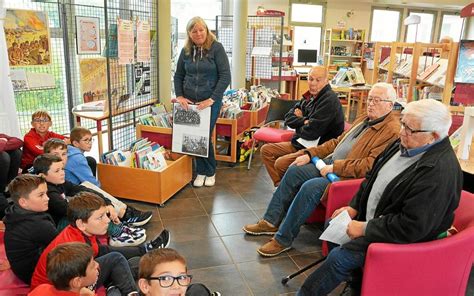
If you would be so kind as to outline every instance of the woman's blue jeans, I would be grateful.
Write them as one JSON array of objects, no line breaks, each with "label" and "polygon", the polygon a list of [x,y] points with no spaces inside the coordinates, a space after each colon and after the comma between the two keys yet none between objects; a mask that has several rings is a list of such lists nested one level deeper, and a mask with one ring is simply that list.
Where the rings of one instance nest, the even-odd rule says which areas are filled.
[{"label": "woman's blue jeans", "polygon": [[215,101],[211,107],[210,133],[209,138],[209,148],[208,157],[195,157],[196,165],[196,171],[198,175],[204,175],[209,177],[215,175],[216,167],[217,163],[215,159],[214,148],[211,139],[212,134],[216,124],[217,119],[219,115],[222,104],[222,101]]}]

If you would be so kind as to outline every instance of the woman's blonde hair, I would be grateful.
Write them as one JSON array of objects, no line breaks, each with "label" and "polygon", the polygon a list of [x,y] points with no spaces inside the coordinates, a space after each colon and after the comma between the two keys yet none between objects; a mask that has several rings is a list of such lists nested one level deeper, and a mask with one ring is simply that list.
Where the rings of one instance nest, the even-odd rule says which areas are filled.
[{"label": "woman's blonde hair", "polygon": [[204,50],[208,50],[211,48],[212,44],[216,39],[215,35],[211,32],[210,31],[205,21],[200,17],[196,16],[189,20],[189,21],[186,27],[187,36],[184,47],[186,56],[187,55],[191,55],[194,44],[190,36],[190,33],[193,29],[196,24],[199,24],[205,27],[207,34],[206,40],[202,46],[203,51]]}]

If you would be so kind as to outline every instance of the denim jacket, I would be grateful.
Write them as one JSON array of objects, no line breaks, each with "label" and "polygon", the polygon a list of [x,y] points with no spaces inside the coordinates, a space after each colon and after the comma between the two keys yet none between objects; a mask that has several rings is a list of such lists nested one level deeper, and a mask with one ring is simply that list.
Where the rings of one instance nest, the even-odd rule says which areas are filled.
[{"label": "denim jacket", "polygon": [[175,93],[177,97],[182,96],[195,102],[202,101],[211,98],[215,101],[221,101],[224,92],[230,83],[231,78],[229,62],[226,54],[224,48],[221,43],[214,41],[209,50],[203,50],[200,48],[194,47],[190,55],[186,55],[183,47],[178,60],[176,72],[174,78]]}]

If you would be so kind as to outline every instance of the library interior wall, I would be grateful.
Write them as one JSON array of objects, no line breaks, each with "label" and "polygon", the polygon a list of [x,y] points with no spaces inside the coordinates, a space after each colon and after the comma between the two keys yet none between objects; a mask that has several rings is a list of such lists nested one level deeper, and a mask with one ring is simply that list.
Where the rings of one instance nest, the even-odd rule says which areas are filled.
[{"label": "library interior wall", "polygon": [[[372,3],[366,2],[351,1],[349,6],[347,2],[337,1],[339,2],[328,2],[326,5],[325,28],[335,28],[338,21],[342,20],[346,22],[346,27],[351,27],[357,29],[365,29],[368,38],[370,26],[372,10]],[[402,19],[406,18],[410,10],[423,10],[434,12],[436,17],[433,38],[433,42],[439,41],[439,24],[441,21],[443,11],[459,12],[465,4],[460,1],[447,5],[448,0],[439,1],[431,0],[424,1],[431,3],[431,7],[402,6],[390,5],[390,7],[396,8],[402,10]],[[258,7],[262,6],[266,9],[280,10],[285,12],[285,25],[288,25],[289,19],[289,9],[290,5],[289,0],[262,0],[258,1],[249,1],[248,12],[249,15],[255,15]],[[406,26],[402,25],[400,29],[400,41],[405,39]],[[354,14],[350,17],[346,16],[347,12],[353,10]],[[446,8],[441,10],[440,7]],[[457,6],[459,9],[453,8]]]}]

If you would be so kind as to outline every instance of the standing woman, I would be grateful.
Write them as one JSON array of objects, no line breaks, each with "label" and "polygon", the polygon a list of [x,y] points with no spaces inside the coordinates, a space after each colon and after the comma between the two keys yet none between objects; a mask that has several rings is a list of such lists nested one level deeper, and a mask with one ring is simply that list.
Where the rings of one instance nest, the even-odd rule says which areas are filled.
[{"label": "standing woman", "polygon": [[[210,127],[211,135],[215,126],[221,107],[223,94],[230,83],[231,79],[230,68],[228,59],[224,49],[221,43],[217,42],[215,35],[210,32],[204,20],[199,17],[194,17],[188,23],[186,28],[187,32],[187,39],[185,45],[180,54],[174,79],[175,92],[179,103],[183,108],[187,109],[189,104],[197,104],[200,110],[211,107],[211,116]],[[196,164],[197,176],[193,184],[195,187],[210,186],[214,186],[215,182],[216,162],[212,143],[210,140],[208,157],[196,157]]]}]

